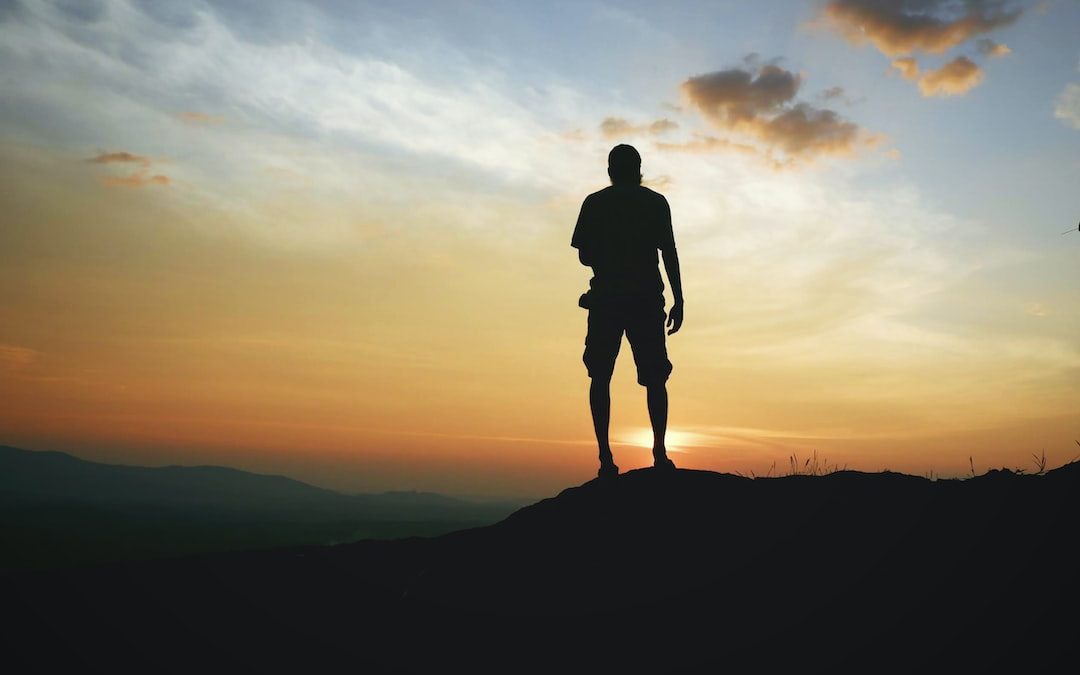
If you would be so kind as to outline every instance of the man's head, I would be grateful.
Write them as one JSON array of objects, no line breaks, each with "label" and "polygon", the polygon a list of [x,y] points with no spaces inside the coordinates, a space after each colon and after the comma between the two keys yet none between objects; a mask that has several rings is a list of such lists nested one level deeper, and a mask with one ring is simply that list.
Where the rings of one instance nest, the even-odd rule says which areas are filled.
[{"label": "man's head", "polygon": [[608,174],[613,184],[625,184],[640,185],[642,178],[640,170],[641,158],[637,150],[632,146],[625,144],[615,146],[609,153],[608,160]]}]

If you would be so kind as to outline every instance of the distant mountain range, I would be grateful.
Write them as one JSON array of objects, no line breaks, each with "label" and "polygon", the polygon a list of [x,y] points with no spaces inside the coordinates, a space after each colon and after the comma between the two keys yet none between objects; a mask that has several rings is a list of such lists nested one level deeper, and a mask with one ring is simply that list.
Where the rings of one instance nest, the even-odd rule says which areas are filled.
[{"label": "distant mountain range", "polygon": [[1080,522],[1080,462],[1037,476],[996,470],[967,480],[933,480],[893,473],[838,472],[826,475],[752,479],[703,471],[643,469],[588,483],[519,510],[496,524],[424,538],[299,547],[49,571],[0,573],[8,617],[17,617],[6,631],[5,661],[16,672],[192,672],[210,669],[252,672],[577,672],[590,673],[761,672],[1075,672],[1080,652],[1080,584],[1075,540]]},{"label": "distant mountain range", "polygon": [[420,535],[431,535],[496,522],[521,505],[513,502],[477,503],[430,493],[400,491],[375,494],[349,495],[312,486],[283,476],[261,475],[219,466],[172,466],[155,468],[104,464],[83,460],[61,452],[41,452],[0,445],[0,532],[6,544],[0,553],[0,567],[53,566],[229,550]]}]

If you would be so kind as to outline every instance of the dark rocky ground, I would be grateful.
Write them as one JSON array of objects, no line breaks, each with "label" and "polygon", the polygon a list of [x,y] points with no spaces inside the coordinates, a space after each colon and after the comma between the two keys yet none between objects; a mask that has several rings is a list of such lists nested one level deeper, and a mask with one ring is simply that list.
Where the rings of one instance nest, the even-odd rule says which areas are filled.
[{"label": "dark rocky ground", "polygon": [[498,524],[434,537],[228,554],[68,570],[4,573],[5,659],[23,672],[64,667],[84,672],[296,671],[404,672],[541,671],[570,672],[805,672],[925,670],[931,672],[1076,672],[1080,619],[1076,541],[1080,498],[1080,463],[1035,476],[996,471],[967,480],[929,480],[900,474],[851,472],[754,480],[702,471],[632,471],[611,481],[593,481],[518,511]]}]

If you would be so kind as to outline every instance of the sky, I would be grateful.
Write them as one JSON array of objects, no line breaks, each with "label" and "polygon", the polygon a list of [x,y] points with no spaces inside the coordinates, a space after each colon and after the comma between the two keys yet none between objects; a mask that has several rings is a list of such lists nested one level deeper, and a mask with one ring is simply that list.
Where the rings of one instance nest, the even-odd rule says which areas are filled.
[{"label": "sky", "polygon": [[[686,295],[685,325],[667,344],[672,362],[669,450],[677,466],[758,475],[788,472],[792,456],[851,469],[952,477],[1002,467],[1033,469],[1033,453],[1058,466],[1080,456],[1080,305],[1076,301],[1080,251],[1080,3],[979,0],[799,0],[768,2],[301,2],[120,0],[44,2],[1,0],[0,25],[0,443],[137,465],[222,464],[350,491],[413,489],[471,496],[546,496],[593,477],[597,466],[582,353],[587,312],[575,306],[591,275],[568,244],[582,199],[607,184],[606,154],[616,143],[631,143],[642,153],[645,184],[668,197]],[[625,470],[651,463],[646,404],[625,342],[612,385],[615,461]]]}]

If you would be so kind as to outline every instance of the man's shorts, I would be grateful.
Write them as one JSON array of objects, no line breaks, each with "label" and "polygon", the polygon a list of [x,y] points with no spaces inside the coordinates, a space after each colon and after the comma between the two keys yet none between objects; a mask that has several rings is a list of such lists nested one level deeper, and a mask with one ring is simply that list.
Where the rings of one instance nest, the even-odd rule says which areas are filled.
[{"label": "man's shorts", "polygon": [[665,383],[673,369],[666,352],[664,298],[660,295],[654,298],[627,298],[604,303],[590,308],[588,316],[588,329],[583,357],[583,361],[591,378],[611,378],[624,332],[630,344],[637,370],[637,381],[641,386]]}]

